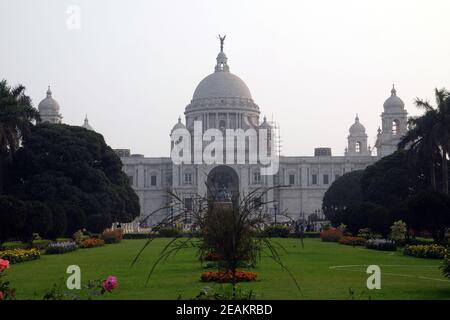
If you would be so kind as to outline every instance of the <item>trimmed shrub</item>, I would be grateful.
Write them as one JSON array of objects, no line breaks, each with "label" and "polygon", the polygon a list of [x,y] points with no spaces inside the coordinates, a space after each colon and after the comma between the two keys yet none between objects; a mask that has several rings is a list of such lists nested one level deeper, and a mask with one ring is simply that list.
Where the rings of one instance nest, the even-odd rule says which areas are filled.
[{"label": "trimmed shrub", "polygon": [[159,229],[158,234],[161,237],[171,237],[169,238],[179,237],[181,236],[181,232],[180,230],[176,228],[167,227],[163,227]]},{"label": "trimmed shrub", "polygon": [[40,240],[33,240],[32,243],[32,248],[35,248],[39,250],[45,250],[47,247],[51,242],[51,240],[48,240],[42,239]]},{"label": "trimmed shrub", "polygon": [[62,254],[67,253],[73,251],[77,249],[77,247],[76,243],[72,241],[73,242],[54,242],[49,244],[46,250],[46,254]]},{"label": "trimmed shrub", "polygon": [[273,225],[275,226],[269,226],[263,230],[265,231],[263,232],[265,237],[274,238],[286,238],[289,236],[290,232],[289,228],[285,226]]},{"label": "trimmed shrub", "polygon": [[340,245],[341,244],[355,246],[364,246],[366,242],[366,239],[361,237],[345,236],[339,240]]},{"label": "trimmed shrub", "polygon": [[12,241],[10,242],[5,242],[0,246],[0,250],[10,250],[19,249],[23,249],[27,248],[27,244],[24,243],[19,241]]},{"label": "trimmed shrub", "polygon": [[320,237],[322,241],[327,242],[338,242],[343,236],[343,234],[341,230],[334,228],[328,228],[330,229],[325,230],[320,233]]},{"label": "trimmed shrub", "polygon": [[422,258],[437,259],[443,259],[445,258],[447,254],[447,250],[445,246],[434,244],[430,244],[432,245],[407,245],[404,249],[403,253],[406,255],[411,256]]},{"label": "trimmed shrub", "polygon": [[69,242],[74,240],[71,238],[56,238],[56,242]]},{"label": "trimmed shrub", "polygon": [[0,251],[0,259],[8,260],[11,264],[19,263],[21,262],[34,260],[40,258],[40,251],[35,248],[31,248],[33,249],[16,249],[10,250]]},{"label": "trimmed shrub", "polygon": [[91,238],[89,239],[84,240],[79,244],[79,248],[92,248],[96,247],[103,246],[105,245],[105,241],[103,239]]},{"label": "trimmed shrub", "polygon": [[151,236],[147,233],[128,233],[123,235],[123,239],[147,239]]},{"label": "trimmed shrub", "polygon": [[370,239],[366,241],[366,248],[371,249],[385,251],[396,251],[397,249],[396,243],[394,241],[385,239]]}]

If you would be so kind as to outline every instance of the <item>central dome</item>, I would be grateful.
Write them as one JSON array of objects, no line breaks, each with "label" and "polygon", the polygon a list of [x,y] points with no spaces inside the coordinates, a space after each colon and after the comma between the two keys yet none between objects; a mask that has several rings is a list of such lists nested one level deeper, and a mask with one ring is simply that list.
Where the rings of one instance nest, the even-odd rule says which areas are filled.
[{"label": "central dome", "polygon": [[197,87],[194,93],[193,98],[194,100],[198,99],[213,98],[243,98],[252,99],[251,94],[249,89],[243,80],[237,76],[229,72],[222,71],[218,71],[209,75],[202,80]]}]

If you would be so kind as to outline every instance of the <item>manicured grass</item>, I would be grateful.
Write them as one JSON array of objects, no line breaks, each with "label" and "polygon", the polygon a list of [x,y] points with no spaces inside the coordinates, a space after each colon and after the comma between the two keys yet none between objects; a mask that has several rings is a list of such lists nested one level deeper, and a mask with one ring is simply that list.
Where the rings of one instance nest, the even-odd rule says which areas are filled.
[{"label": "manicured grass", "polygon": [[[251,289],[262,299],[372,299],[450,299],[450,281],[442,276],[438,267],[442,261],[416,258],[405,256],[400,252],[383,252],[362,248],[322,242],[318,239],[306,239],[304,249],[298,239],[272,239],[280,243],[288,250],[282,256],[283,261],[296,278],[301,288],[301,293],[297,290],[289,275],[268,257],[263,257],[255,270],[258,274],[258,281],[239,284],[242,288]],[[43,255],[39,260],[12,265],[7,273],[12,286],[16,288],[18,299],[40,299],[45,291],[55,284],[64,285],[67,277],[66,267],[73,264],[80,266],[82,273],[82,283],[112,275],[118,276],[119,287],[111,294],[102,295],[99,299],[175,299],[179,297],[189,299],[195,297],[204,286],[220,286],[209,283],[203,283],[199,281],[200,272],[204,271],[197,260],[194,249],[184,250],[158,267],[146,288],[145,284],[148,272],[157,255],[169,239],[156,239],[146,250],[136,265],[131,267],[131,262],[146,240],[126,240],[121,243],[90,249],[80,249],[74,252],[60,255]],[[381,290],[367,290],[366,285],[366,266],[372,264],[380,265],[382,271]]]}]

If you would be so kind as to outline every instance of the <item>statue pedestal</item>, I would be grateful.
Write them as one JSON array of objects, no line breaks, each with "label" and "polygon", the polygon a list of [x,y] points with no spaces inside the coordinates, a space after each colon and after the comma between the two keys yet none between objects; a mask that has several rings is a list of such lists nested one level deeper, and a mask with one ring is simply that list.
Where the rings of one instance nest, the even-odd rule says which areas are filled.
[{"label": "statue pedestal", "polygon": [[227,201],[225,202],[215,202],[214,205],[214,209],[232,209],[233,205],[232,207],[232,203],[231,201]]}]

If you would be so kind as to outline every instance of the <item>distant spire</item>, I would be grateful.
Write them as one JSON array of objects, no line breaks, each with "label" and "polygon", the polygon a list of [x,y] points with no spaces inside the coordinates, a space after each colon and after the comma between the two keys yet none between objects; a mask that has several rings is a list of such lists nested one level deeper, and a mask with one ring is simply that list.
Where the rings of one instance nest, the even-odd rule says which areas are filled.
[{"label": "distant spire", "polygon": [[52,96],[52,92],[50,88],[50,85],[48,85],[48,89],[46,93],[47,94],[47,98],[51,98]]},{"label": "distant spire", "polygon": [[355,122],[359,122],[359,118],[358,113],[356,113]]},{"label": "distant spire", "polygon": [[87,125],[88,123],[88,119],[87,114],[85,115],[84,124]]},{"label": "distant spire", "polygon": [[392,86],[391,95],[392,96],[396,96],[396,91],[394,83]]}]

